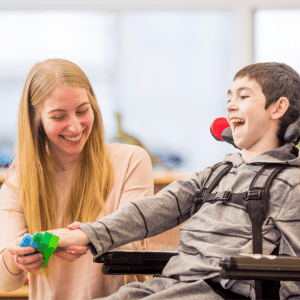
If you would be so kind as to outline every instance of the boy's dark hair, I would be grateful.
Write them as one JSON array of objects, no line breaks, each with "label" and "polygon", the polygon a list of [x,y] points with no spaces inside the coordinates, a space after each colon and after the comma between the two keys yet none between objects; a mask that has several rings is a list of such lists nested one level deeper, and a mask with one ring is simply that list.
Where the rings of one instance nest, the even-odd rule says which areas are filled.
[{"label": "boy's dark hair", "polygon": [[300,113],[300,75],[292,68],[284,63],[268,62],[266,63],[258,63],[247,66],[240,70],[235,76],[233,80],[240,78],[247,77],[251,80],[255,80],[259,84],[266,99],[266,110],[270,104],[274,103],[281,97],[286,97],[289,101],[289,108],[280,120],[280,127],[277,136],[280,146],[284,145],[284,135],[287,127],[296,120]]}]

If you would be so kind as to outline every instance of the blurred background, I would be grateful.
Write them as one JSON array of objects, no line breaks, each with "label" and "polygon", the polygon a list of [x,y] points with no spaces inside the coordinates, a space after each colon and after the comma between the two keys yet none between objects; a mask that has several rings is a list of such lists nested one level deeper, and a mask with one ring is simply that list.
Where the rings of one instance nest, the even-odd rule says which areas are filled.
[{"label": "blurred background", "polygon": [[[0,0],[0,185],[6,170],[14,157],[17,128],[17,112],[24,82],[29,71],[35,63],[51,58],[62,58],[72,61],[81,67],[91,81],[102,113],[107,141],[129,143],[143,146],[152,158],[155,193],[172,181],[194,171],[200,170],[221,160],[228,151],[237,151],[228,144],[216,141],[210,133],[210,126],[214,119],[225,116],[228,90],[231,86],[234,73],[250,63],[271,61],[284,62],[300,72],[300,0],[105,0]],[[151,249],[175,250],[179,242],[179,226],[150,240]],[[15,299],[28,299],[28,285],[15,292]],[[0,290],[0,299],[7,299],[13,295]]]},{"label": "blurred background", "polygon": [[199,170],[222,159],[228,151],[235,151],[231,145],[218,142],[211,136],[209,128],[214,119],[226,116],[227,92],[231,85],[233,76],[241,67],[256,62],[275,61],[287,63],[300,72],[300,1],[284,0],[241,0],[237,1],[223,0],[216,1],[192,0],[141,0],[137,1],[111,0],[93,1],[9,0],[0,2],[0,165],[5,168],[13,160],[17,128],[17,112],[24,81],[30,69],[36,62],[51,58],[64,58],[78,64],[89,77],[96,94],[103,118],[107,141],[138,144],[146,148],[152,158],[155,173],[165,169],[179,174]]}]

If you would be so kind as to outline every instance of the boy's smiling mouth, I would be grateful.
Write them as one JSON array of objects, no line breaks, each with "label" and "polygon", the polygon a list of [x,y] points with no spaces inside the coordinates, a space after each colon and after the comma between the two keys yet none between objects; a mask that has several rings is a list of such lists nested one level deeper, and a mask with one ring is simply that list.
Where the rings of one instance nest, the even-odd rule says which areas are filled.
[{"label": "boy's smiling mouth", "polygon": [[245,124],[245,121],[239,118],[233,118],[231,119],[230,120],[230,124],[234,131],[235,131],[240,128]]}]

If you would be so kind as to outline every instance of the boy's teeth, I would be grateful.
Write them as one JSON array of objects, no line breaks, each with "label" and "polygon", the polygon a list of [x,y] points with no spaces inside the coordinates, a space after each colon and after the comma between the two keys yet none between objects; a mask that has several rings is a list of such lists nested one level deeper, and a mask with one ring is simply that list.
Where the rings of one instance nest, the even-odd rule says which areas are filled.
[{"label": "boy's teeth", "polygon": [[233,120],[232,123],[234,125],[238,125],[236,126],[244,124],[246,122],[242,120]]},{"label": "boy's teeth", "polygon": [[234,130],[235,130],[239,127],[243,125],[244,125],[245,121],[241,119],[233,119],[231,122],[233,126]]}]

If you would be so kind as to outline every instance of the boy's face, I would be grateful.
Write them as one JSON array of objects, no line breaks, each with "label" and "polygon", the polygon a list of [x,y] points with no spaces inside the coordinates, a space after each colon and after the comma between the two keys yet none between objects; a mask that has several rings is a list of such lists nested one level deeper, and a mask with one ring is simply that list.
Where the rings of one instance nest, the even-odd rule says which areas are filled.
[{"label": "boy's face", "polygon": [[226,117],[230,125],[235,143],[239,148],[251,151],[262,153],[269,150],[268,148],[271,143],[276,137],[276,129],[271,119],[271,105],[265,110],[266,102],[266,98],[259,84],[254,80],[250,80],[246,77],[239,78],[234,81],[231,88],[228,92],[228,99],[229,101],[226,107],[227,112]]}]

